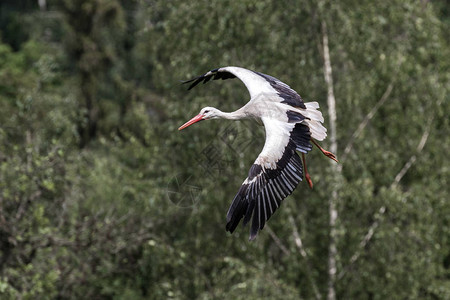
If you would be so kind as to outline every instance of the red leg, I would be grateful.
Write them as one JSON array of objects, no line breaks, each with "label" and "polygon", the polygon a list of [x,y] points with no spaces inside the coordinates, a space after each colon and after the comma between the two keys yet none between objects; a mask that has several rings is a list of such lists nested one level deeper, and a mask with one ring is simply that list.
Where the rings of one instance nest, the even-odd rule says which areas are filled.
[{"label": "red leg", "polygon": [[327,151],[320,146],[314,139],[311,139],[311,140],[314,144],[315,145],[320,149],[323,154],[329,158],[334,160],[334,161],[338,162],[338,161],[335,155],[332,153],[328,151]]},{"label": "red leg", "polygon": [[307,170],[306,162],[304,153],[302,153],[302,157],[304,168],[305,174],[305,178],[308,184],[311,189],[313,188],[313,184],[309,174]]}]

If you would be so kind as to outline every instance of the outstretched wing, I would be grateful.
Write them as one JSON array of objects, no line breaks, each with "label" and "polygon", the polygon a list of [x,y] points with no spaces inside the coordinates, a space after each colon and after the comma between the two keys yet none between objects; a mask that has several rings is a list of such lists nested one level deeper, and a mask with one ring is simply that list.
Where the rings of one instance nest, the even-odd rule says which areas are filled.
[{"label": "outstretched wing", "polygon": [[244,83],[248,90],[252,99],[259,94],[263,93],[274,94],[278,95],[280,102],[296,107],[306,109],[305,105],[300,95],[286,84],[274,77],[261,73],[238,67],[233,67],[229,66],[215,69],[193,79],[183,82],[184,83],[192,83],[187,90],[191,89],[201,82],[206,83],[212,79],[215,80],[221,79],[223,80],[237,77]]},{"label": "outstretched wing", "polygon": [[266,139],[264,147],[262,151],[250,169],[248,176],[242,185],[234,199],[227,213],[227,221],[226,230],[233,233],[242,218],[244,218],[243,223],[245,225],[252,219],[250,231],[250,241],[255,238],[259,230],[263,229],[265,223],[274,213],[281,203],[281,201],[291,194],[303,177],[303,168],[301,160],[296,151],[306,153],[312,149],[310,142],[310,132],[307,126],[301,123],[288,123],[268,118],[262,118],[266,131]]}]

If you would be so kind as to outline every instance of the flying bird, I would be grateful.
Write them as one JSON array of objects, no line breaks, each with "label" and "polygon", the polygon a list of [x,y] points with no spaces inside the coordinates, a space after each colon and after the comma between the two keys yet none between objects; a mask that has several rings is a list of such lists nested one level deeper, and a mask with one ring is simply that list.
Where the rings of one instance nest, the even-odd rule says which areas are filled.
[{"label": "flying bird", "polygon": [[[238,78],[244,83],[250,94],[250,101],[238,110],[229,113],[221,111],[213,107],[205,107],[194,117],[179,128],[181,130],[200,121],[220,118],[234,120],[252,118],[262,121],[265,128],[266,139],[263,149],[251,167],[247,177],[234,198],[227,214],[227,221],[226,230],[232,234],[243,217],[244,226],[251,221],[250,234],[249,240],[253,240],[284,199],[292,193],[304,175],[308,184],[312,189],[313,184],[306,168],[305,154],[309,152],[312,148],[311,142],[319,148],[322,153],[331,159],[338,161],[334,154],[323,149],[316,141],[321,141],[325,139],[327,130],[322,124],[324,120],[317,102],[304,102],[300,95],[286,84],[271,76],[239,67],[228,66],[212,70],[198,77],[184,82],[190,84],[188,91],[201,82],[206,83],[211,80]],[[298,156],[297,151],[301,153],[302,159]]]}]

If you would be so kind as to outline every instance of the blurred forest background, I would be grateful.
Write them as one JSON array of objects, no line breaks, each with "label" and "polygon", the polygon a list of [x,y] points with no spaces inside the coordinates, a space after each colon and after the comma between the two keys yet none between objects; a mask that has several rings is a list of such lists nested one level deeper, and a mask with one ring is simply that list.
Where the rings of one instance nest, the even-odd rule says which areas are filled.
[{"label": "blurred forest background", "polygon": [[[8,299],[392,299],[450,299],[450,228],[449,179],[450,5],[447,1],[396,1],[244,0],[238,1],[132,0],[1,0],[0,5],[0,299]],[[303,181],[253,243],[248,241],[248,228],[239,227],[233,236],[225,232],[226,210],[264,143],[264,130],[252,122],[209,121],[180,132],[176,129],[204,106],[215,106],[227,112],[241,107],[250,98],[243,84],[237,80],[217,81],[188,92],[180,81],[226,65],[241,66],[275,76],[297,90],[306,101],[319,101],[326,125],[337,138],[321,144],[336,147],[340,165],[334,165],[316,150],[308,155],[309,170],[316,187],[311,191]],[[336,129],[331,128],[327,100],[332,91],[336,100]],[[332,72],[332,81],[324,75],[327,50]]]}]

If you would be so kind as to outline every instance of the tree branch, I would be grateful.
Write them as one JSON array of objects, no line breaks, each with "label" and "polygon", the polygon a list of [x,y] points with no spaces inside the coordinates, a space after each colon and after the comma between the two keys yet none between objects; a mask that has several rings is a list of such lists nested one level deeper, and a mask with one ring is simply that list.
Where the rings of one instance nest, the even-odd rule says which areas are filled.
[{"label": "tree branch", "polygon": [[360,256],[362,252],[362,251],[366,246],[373,236],[376,228],[379,226],[381,219],[386,210],[386,206],[382,205],[375,216],[375,220],[370,226],[368,231],[364,237],[359,244],[358,248],[352,256],[348,264],[345,268],[344,267],[338,276],[338,280],[342,279],[342,278],[346,273],[349,269]]},{"label": "tree branch", "polygon": [[[353,265],[360,256],[362,251],[366,246],[373,236],[376,229],[379,225],[384,214],[386,210],[386,206],[382,205],[374,217],[375,221],[372,223],[364,237],[359,244],[358,248],[355,252],[350,259],[349,264],[338,274],[338,279],[341,279],[352,265]],[[434,118],[433,114],[429,119],[415,152],[405,164],[395,177],[393,181],[390,186],[391,189],[396,188],[401,180],[417,159],[417,155],[421,153],[428,139],[431,130],[431,126]],[[439,107],[442,101],[439,101],[437,104]]]},{"label": "tree branch", "polygon": [[401,180],[407,172],[415,162],[417,158],[417,156],[416,155],[420,153],[423,149],[428,139],[430,133],[432,122],[434,118],[433,114],[429,119],[427,125],[418,145],[416,149],[416,153],[410,157],[410,158],[400,171],[395,177],[394,181],[392,182],[391,187],[392,188],[396,187]]},{"label": "tree branch", "polygon": [[390,95],[392,91],[393,87],[393,83],[391,82],[382,96],[379,100],[371,110],[365,117],[352,135],[344,150],[342,157],[339,160],[344,161],[351,150],[355,141],[374,116],[380,107],[386,102]]},{"label": "tree branch", "polygon": [[282,252],[287,256],[288,256],[291,254],[289,250],[286,248],[282,242],[269,226],[266,223],[266,229],[268,232],[270,236],[271,236],[275,243]]},{"label": "tree branch", "polygon": [[[299,234],[298,231],[294,218],[290,214],[289,219],[293,229],[293,233],[295,244],[299,250],[300,254],[304,258],[306,266],[311,271],[312,267],[307,256],[307,254],[303,246],[303,244]],[[322,297],[317,286],[310,273],[311,272],[306,272],[308,278],[310,282],[314,292],[316,300],[317,299],[321,299]]]}]

